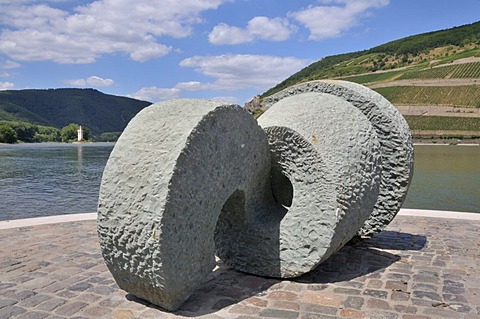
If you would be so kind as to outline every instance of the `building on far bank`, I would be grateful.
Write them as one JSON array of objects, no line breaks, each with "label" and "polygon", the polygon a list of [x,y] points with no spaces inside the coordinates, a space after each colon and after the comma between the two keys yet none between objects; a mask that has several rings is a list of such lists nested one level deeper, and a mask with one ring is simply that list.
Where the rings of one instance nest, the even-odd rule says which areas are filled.
[{"label": "building on far bank", "polygon": [[82,126],[79,126],[79,129],[77,131],[77,141],[79,142],[83,141],[83,131]]}]

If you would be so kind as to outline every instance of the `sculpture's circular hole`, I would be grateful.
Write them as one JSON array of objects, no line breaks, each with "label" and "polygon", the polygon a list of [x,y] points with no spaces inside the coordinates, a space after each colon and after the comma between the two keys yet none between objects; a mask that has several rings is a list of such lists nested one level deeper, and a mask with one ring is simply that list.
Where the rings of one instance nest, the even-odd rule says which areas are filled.
[{"label": "sculpture's circular hole", "polygon": [[290,180],[284,173],[281,167],[277,166],[272,166],[271,173],[271,188],[274,199],[280,204],[285,207],[291,207],[294,193],[293,186]]}]

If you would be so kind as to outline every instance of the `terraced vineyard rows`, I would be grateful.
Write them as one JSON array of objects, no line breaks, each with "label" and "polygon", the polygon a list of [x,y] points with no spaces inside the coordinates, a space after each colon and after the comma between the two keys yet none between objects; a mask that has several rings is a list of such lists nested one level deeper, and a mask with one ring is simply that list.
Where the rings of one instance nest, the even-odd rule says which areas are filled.
[{"label": "terraced vineyard rows", "polygon": [[463,131],[476,131],[480,132],[480,118],[449,117],[421,116],[405,116],[411,130],[429,130],[436,131],[440,130]]},{"label": "terraced vineyard rows", "polygon": [[433,86],[407,86],[385,87],[375,89],[392,103],[402,105],[440,105],[447,106],[480,107],[480,85],[467,85],[465,86],[441,86],[437,87]]},{"label": "terraced vineyard rows", "polygon": [[397,79],[427,79],[458,78],[480,78],[480,62],[472,62],[470,63],[458,64],[439,67],[418,71],[406,72],[401,76]]}]

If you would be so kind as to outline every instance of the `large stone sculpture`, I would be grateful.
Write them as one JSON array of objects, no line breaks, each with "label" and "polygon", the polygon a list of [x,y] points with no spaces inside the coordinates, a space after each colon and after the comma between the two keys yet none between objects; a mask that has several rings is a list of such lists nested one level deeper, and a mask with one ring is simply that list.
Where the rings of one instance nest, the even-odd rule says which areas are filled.
[{"label": "large stone sculpture", "polygon": [[325,93],[339,97],[349,102],[366,116],[373,126],[378,137],[381,148],[382,176],[379,195],[374,209],[364,225],[359,231],[358,235],[362,237],[369,237],[382,230],[395,217],[404,201],[413,175],[413,149],[409,127],[405,120],[394,106],[382,96],[376,92],[361,85],[352,82],[333,80],[326,80],[322,81],[312,81],[290,87],[265,99],[265,105],[267,109],[285,97],[302,94],[306,92],[318,92]]},{"label": "large stone sculpture", "polygon": [[235,269],[254,274],[282,278],[295,277],[312,270],[357,234],[370,234],[379,230],[394,217],[403,200],[411,177],[412,153],[408,130],[398,113],[392,112],[391,105],[365,88],[345,82],[314,82],[287,89],[268,100],[269,108],[257,123],[252,116],[238,106],[207,100],[172,100],[153,105],[141,111],[129,124],[117,143],[108,161],[101,184],[98,211],[98,232],[103,256],[110,271],[121,288],[139,297],[170,310],[176,310],[201,283],[214,266],[214,253]]}]

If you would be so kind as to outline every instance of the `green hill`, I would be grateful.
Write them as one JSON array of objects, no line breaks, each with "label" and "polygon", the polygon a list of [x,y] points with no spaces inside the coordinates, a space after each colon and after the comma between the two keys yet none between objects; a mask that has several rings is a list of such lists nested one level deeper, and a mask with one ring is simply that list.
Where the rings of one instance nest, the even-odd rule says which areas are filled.
[{"label": "green hill", "polygon": [[[480,136],[480,22],[448,29],[416,35],[393,41],[367,50],[325,57],[294,74],[261,95],[251,103],[247,103],[247,107],[257,114],[262,112],[262,99],[295,84],[320,79],[341,79],[359,83],[370,87],[383,95],[398,108],[415,131],[431,131],[433,127],[446,132],[451,131],[458,135],[458,131],[469,131],[469,136]],[[469,117],[468,121],[451,119],[453,117]]]},{"label": "green hill", "polygon": [[88,127],[95,136],[104,132],[121,132],[130,120],[142,109],[152,103],[129,98],[105,94],[93,89],[66,89],[28,90],[10,90],[0,91],[0,120],[28,122],[35,124],[54,127],[59,129],[71,123],[76,123]]}]

